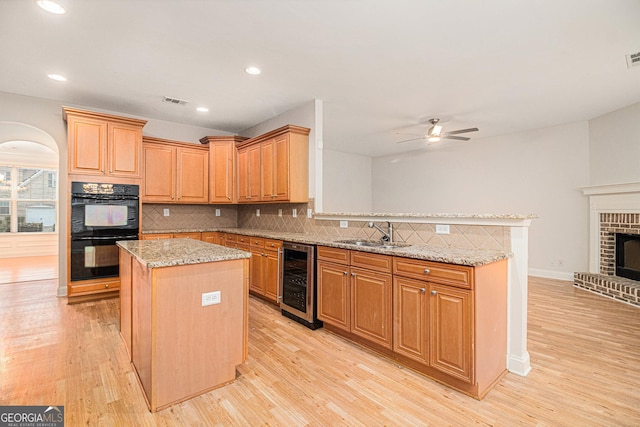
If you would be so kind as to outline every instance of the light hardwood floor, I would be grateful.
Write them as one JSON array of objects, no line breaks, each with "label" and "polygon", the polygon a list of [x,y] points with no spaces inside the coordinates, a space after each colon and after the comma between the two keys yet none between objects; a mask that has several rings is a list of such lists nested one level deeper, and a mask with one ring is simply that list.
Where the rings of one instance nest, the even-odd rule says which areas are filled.
[{"label": "light hardwood floor", "polygon": [[92,426],[214,426],[342,426],[487,425],[514,426],[640,426],[640,309],[573,288],[569,282],[530,278],[529,347],[533,371],[525,378],[510,373],[480,402],[375,355],[325,331],[311,331],[281,316],[273,307],[255,299],[250,300],[249,360],[239,368],[236,382],[157,413],[149,414],[118,333],[118,299],[113,299],[74,305],[55,297],[56,281],[0,285],[0,405],[64,405],[67,426],[87,425]]},{"label": "light hardwood floor", "polygon": [[54,279],[58,277],[58,259],[56,255],[50,256],[25,257],[15,258],[0,258],[0,284],[41,280]]}]

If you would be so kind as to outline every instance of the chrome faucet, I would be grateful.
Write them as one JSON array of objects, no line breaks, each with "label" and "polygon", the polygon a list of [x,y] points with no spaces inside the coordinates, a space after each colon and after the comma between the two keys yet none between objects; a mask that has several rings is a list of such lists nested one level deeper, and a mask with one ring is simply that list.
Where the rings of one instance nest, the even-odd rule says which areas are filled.
[{"label": "chrome faucet", "polygon": [[375,228],[383,234],[381,240],[388,243],[393,243],[393,226],[391,222],[387,222],[388,231],[384,230],[380,227],[372,222],[369,222],[368,226],[370,227],[368,228]]}]

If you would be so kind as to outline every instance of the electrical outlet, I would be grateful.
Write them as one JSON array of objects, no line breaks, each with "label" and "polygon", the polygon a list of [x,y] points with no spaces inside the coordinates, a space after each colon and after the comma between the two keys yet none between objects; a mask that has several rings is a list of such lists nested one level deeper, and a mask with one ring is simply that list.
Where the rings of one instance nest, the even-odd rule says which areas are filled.
[{"label": "electrical outlet", "polygon": [[218,304],[221,302],[221,291],[212,291],[214,292],[203,293],[202,296],[202,307],[206,306]]},{"label": "electrical outlet", "polygon": [[295,218],[297,217],[297,210],[298,209],[294,208],[292,210],[292,217]]},{"label": "electrical outlet", "polygon": [[312,213],[312,209],[307,209],[307,217],[311,219],[313,217]]},{"label": "electrical outlet", "polygon": [[217,217],[221,216],[221,210],[219,209],[215,209],[215,216]]},{"label": "electrical outlet", "polygon": [[447,225],[436,224],[435,230],[436,234],[450,234],[450,227],[451,226]]},{"label": "electrical outlet", "polygon": [[340,223],[340,228],[348,228],[348,221],[346,220],[341,220]]},{"label": "electrical outlet", "polygon": [[282,213],[283,213],[282,209],[278,209],[278,217],[282,217]]},{"label": "electrical outlet", "polygon": [[167,208],[166,207],[163,211],[163,216],[168,217],[170,216],[170,210]]},{"label": "electrical outlet", "polygon": [[256,209],[256,217],[260,217],[260,209]]}]

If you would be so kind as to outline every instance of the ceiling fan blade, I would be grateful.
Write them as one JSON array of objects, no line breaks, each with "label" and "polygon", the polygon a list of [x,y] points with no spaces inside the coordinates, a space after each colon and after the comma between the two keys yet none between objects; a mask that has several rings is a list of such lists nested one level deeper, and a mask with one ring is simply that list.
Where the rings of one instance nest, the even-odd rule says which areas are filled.
[{"label": "ceiling fan blade", "polygon": [[425,137],[421,137],[419,138],[415,138],[406,140],[398,141],[396,142],[399,143],[403,143],[412,141],[423,140],[425,139]]},{"label": "ceiling fan blade", "polygon": [[443,135],[453,135],[470,132],[474,132],[480,130],[477,128],[470,128],[466,129],[458,130],[447,132]]},{"label": "ceiling fan blade", "polygon": [[453,136],[445,135],[441,137],[441,138],[453,140],[467,141],[471,139],[472,138],[467,137]]}]

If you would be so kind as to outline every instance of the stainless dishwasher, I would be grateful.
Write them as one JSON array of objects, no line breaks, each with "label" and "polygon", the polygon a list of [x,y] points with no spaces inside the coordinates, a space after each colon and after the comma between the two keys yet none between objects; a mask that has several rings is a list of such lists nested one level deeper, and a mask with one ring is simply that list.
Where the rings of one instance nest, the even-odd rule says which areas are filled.
[{"label": "stainless dishwasher", "polygon": [[283,242],[283,254],[281,259],[280,306],[282,314],[298,322],[311,329],[316,329],[322,327],[322,322],[317,319],[316,300],[316,267],[315,246],[288,242]]}]

